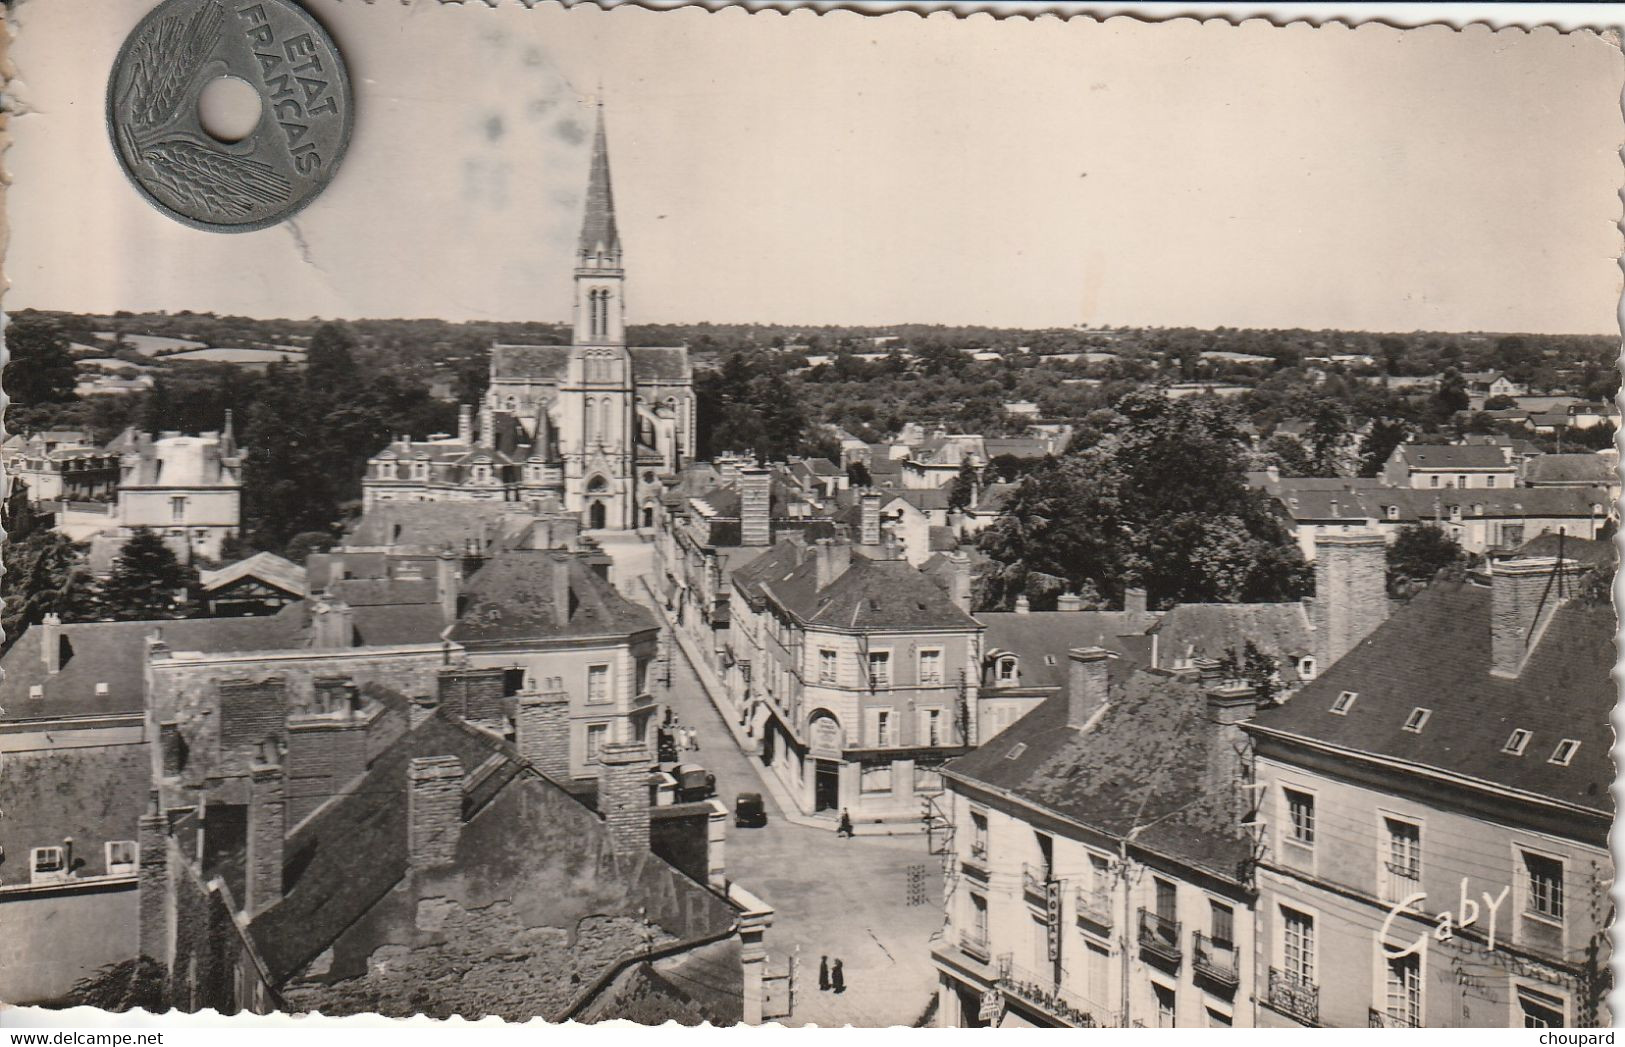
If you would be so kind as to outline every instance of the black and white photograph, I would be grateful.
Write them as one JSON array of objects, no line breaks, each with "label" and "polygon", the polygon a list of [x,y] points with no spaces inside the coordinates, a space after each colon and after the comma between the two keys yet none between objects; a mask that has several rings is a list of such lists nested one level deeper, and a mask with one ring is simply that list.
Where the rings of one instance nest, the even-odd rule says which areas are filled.
[{"label": "black and white photograph", "polygon": [[455,1035],[501,1035],[502,1023],[861,1028],[1598,1028],[1611,1026],[1619,390],[1625,60],[1617,31],[1525,20],[1453,25],[1259,18],[721,8],[314,0],[7,0],[0,63],[5,411],[0,456],[0,1027],[248,1026],[294,1015],[384,1019],[501,1019]]}]

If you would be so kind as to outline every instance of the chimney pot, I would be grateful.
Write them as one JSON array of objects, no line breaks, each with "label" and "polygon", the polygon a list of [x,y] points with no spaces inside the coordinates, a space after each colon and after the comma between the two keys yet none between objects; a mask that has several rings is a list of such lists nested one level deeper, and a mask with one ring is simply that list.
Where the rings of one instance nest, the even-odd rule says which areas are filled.
[{"label": "chimney pot", "polygon": [[1057,610],[1064,612],[1081,612],[1083,608],[1083,600],[1080,595],[1068,592],[1061,595],[1057,600]]},{"label": "chimney pot", "polygon": [[1107,704],[1109,689],[1109,665],[1112,655],[1101,647],[1086,647],[1069,650],[1068,727],[1082,728],[1098,710]]}]

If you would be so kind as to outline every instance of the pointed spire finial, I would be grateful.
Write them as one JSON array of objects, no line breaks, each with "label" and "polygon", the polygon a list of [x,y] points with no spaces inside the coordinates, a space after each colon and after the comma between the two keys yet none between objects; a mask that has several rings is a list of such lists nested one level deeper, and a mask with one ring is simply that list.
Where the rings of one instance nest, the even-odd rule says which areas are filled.
[{"label": "pointed spire finial", "polygon": [[578,251],[584,259],[596,257],[608,262],[611,268],[619,268],[620,245],[614,207],[608,158],[607,137],[601,88],[596,110],[596,118],[585,213]]}]

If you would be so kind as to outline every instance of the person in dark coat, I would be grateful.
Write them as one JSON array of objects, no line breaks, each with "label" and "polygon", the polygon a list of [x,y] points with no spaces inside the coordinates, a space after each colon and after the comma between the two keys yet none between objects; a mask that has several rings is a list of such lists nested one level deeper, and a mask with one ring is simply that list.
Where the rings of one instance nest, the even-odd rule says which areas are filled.
[{"label": "person in dark coat", "polygon": [[838,836],[850,838],[854,835],[853,826],[850,816],[847,810],[843,808],[839,817]]},{"label": "person in dark coat", "polygon": [[819,985],[820,991],[828,991],[830,988],[830,970],[827,956],[821,956],[819,968]]},{"label": "person in dark coat", "polygon": [[838,958],[834,960],[831,970],[831,983],[833,990],[836,994],[844,993],[845,987],[843,968],[842,961]]}]

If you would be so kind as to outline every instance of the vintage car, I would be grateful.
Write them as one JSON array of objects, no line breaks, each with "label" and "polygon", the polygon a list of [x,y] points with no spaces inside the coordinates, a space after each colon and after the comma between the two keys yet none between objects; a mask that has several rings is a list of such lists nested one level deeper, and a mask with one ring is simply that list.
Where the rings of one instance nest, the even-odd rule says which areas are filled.
[{"label": "vintage car", "polygon": [[756,793],[741,793],[737,796],[735,810],[735,823],[737,827],[764,827],[768,820],[764,801],[761,795]]}]

